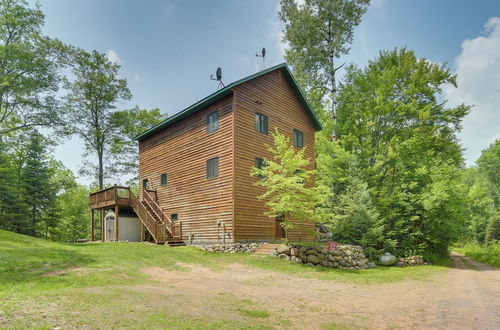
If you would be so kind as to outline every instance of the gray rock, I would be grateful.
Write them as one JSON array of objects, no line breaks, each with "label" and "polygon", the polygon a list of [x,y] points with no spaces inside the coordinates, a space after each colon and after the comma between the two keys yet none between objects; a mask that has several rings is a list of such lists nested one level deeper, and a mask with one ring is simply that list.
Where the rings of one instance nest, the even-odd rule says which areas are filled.
[{"label": "gray rock", "polygon": [[279,253],[278,258],[286,260],[290,260],[290,257],[288,255],[284,254],[280,254]]},{"label": "gray rock", "polygon": [[290,247],[286,245],[281,245],[277,247],[277,250],[279,254],[289,254],[290,252]]},{"label": "gray rock", "polygon": [[303,263],[302,259],[298,257],[294,256],[293,255],[290,259],[290,262],[295,263]]},{"label": "gray rock", "polygon": [[310,255],[308,255],[306,260],[307,260],[308,263],[317,264],[321,261],[320,260],[316,255],[312,254]]},{"label": "gray rock", "polygon": [[319,252],[314,249],[310,249],[306,251],[305,254],[309,256],[310,255],[317,255],[318,253]]}]

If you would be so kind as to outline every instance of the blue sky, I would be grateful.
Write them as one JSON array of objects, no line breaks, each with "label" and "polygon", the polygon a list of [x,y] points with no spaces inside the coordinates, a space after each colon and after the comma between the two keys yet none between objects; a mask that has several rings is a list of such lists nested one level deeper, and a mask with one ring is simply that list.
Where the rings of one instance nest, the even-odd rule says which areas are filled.
[{"label": "blue sky", "polygon": [[[218,66],[222,66],[224,82],[229,83],[257,71],[261,60],[254,55],[264,46],[267,50],[267,67],[282,62],[283,46],[280,41],[282,27],[277,14],[278,0],[159,1],[105,0],[48,0],[40,2],[46,17],[44,33],[88,50],[96,49],[109,54],[110,58],[122,64],[121,74],[126,77],[134,99],[119,106],[125,108],[137,105],[144,108],[160,107],[161,111],[171,115],[216,90],[217,83],[208,79]],[[356,31],[350,54],[341,60],[363,65],[378,54],[379,50],[405,46],[414,49],[417,54],[434,62],[447,63],[452,71],[459,74],[459,89],[444,88],[451,105],[464,102],[476,105],[472,113],[465,120],[461,140],[468,164],[473,164],[483,149],[500,136],[500,27],[500,1],[489,0],[473,1],[460,0],[420,1],[400,0],[372,0],[372,4]],[[82,143],[75,138],[56,148],[55,156],[76,173],[81,160]]]}]

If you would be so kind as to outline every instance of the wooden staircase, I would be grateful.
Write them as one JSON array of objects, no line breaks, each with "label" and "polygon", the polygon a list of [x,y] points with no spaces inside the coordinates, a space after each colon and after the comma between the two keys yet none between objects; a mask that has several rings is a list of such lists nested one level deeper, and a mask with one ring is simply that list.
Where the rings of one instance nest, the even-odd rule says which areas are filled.
[{"label": "wooden staircase", "polygon": [[281,245],[279,244],[273,244],[267,243],[258,248],[260,249],[258,249],[255,253],[256,254],[264,255],[268,255],[277,247]]},{"label": "wooden staircase", "polygon": [[142,194],[142,200],[139,199],[129,187],[119,186],[117,185],[89,194],[89,205],[92,210],[114,207],[121,207],[132,208],[140,220],[155,242],[159,244],[178,245],[185,245],[182,235],[182,222],[173,222],[163,209],[159,205],[156,190],[143,189]]}]

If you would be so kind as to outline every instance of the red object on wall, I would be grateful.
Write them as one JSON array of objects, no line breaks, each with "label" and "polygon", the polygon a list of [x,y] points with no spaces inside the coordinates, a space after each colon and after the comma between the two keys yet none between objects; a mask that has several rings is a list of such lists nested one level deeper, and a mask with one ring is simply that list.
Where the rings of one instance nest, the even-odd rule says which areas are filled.
[{"label": "red object on wall", "polygon": [[337,242],[328,242],[328,250],[331,251],[335,251],[337,248]]}]

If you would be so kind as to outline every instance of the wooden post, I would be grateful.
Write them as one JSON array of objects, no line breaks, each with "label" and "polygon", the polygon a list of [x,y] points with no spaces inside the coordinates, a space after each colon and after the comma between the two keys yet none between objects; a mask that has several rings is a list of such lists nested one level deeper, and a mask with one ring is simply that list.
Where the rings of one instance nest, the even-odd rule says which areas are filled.
[{"label": "wooden post", "polygon": [[91,209],[91,234],[90,241],[94,241],[94,209]]},{"label": "wooden post", "polygon": [[144,225],[141,220],[141,231],[140,236],[141,234],[140,241],[143,242],[144,240],[145,233],[144,229]]},{"label": "wooden post", "polygon": [[101,218],[101,239],[104,243],[105,239],[105,235],[104,220],[104,208],[101,208],[101,216],[100,214]]},{"label": "wooden post", "polygon": [[[119,239],[119,205],[115,205],[115,241],[118,241]],[[116,186],[115,184],[115,188],[116,190]]]}]

